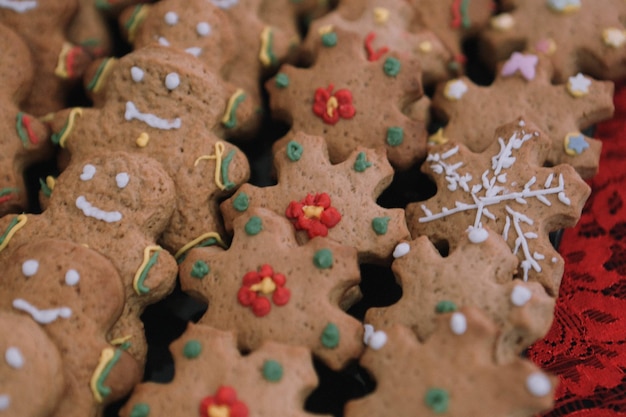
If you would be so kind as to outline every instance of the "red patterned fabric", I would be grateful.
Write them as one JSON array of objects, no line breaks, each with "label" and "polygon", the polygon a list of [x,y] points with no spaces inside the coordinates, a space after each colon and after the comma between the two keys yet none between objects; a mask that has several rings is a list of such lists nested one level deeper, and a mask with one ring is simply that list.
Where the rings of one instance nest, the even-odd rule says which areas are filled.
[{"label": "red patterned fabric", "polygon": [[595,135],[604,142],[599,174],[591,180],[592,194],[584,209],[582,217],[576,228],[565,231],[559,250],[566,262],[565,272],[557,303],[554,323],[548,335],[528,350],[529,357],[544,369],[558,375],[561,381],[558,391],[554,410],[544,416],[553,417],[599,417],[626,416],[626,84],[617,87],[615,100],[616,110],[614,119],[597,126]]}]

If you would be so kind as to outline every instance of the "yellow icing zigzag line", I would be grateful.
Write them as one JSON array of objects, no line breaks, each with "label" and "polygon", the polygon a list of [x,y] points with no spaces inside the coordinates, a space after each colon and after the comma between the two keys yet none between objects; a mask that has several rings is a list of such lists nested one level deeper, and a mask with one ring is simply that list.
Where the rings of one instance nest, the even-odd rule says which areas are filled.
[{"label": "yellow icing zigzag line", "polygon": [[216,184],[221,190],[225,190],[226,188],[221,179],[221,168],[223,156],[225,149],[224,142],[219,141],[214,144],[215,150],[215,155],[205,155],[198,157],[194,163],[194,167],[197,166],[200,161],[205,160],[216,160],[215,176],[214,179]]},{"label": "yellow icing zigzag line", "polygon": [[217,242],[219,246],[223,248],[227,247],[218,233],[214,232],[209,232],[204,234],[189,242],[176,252],[175,256],[174,254],[175,259],[179,259],[183,254],[195,246],[199,243],[205,240],[210,238],[214,238]]},{"label": "yellow icing zigzag line", "polygon": [[140,288],[142,284],[142,276],[150,261],[151,257],[151,252],[157,252],[162,250],[161,246],[155,245],[150,245],[152,246],[147,246],[144,250],[143,256],[143,260],[140,266],[136,272],[133,281],[133,287],[136,293],[140,295],[143,293]]},{"label": "yellow icing zigzag line", "polygon": [[265,27],[261,33],[261,48],[259,54],[259,59],[264,66],[267,67],[271,66],[275,60],[272,49],[273,47],[272,42],[273,32],[270,27]]},{"label": "yellow icing zigzag line", "polygon": [[104,400],[98,389],[98,381],[105,368],[109,362],[113,358],[115,354],[115,350],[112,348],[106,348],[102,350],[99,362],[94,372],[90,381],[90,387],[93,395],[97,402],[100,403]]},{"label": "yellow icing zigzag line", "polygon": [[224,125],[228,126],[231,122],[231,118],[233,117],[232,113],[235,106],[238,103],[240,96],[246,95],[243,89],[239,88],[235,92],[229,99],[224,115],[221,121]]},{"label": "yellow icing zigzag line", "polygon": [[17,223],[8,232],[0,244],[0,252],[5,249],[9,242],[17,231],[23,227],[26,223],[28,219],[25,214],[21,214],[17,216]]}]

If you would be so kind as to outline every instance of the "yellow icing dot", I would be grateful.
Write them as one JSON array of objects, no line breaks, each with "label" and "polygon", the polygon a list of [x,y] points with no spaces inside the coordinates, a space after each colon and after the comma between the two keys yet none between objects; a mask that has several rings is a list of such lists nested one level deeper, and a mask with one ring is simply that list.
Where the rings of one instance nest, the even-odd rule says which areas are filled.
[{"label": "yellow icing dot", "polygon": [[53,190],[56,184],[56,181],[54,177],[50,175],[48,176],[47,176],[45,180],[46,184],[50,190]]},{"label": "yellow icing dot", "polygon": [[230,417],[230,408],[226,405],[217,405],[213,404],[208,407],[208,416],[211,417]]},{"label": "yellow icing dot", "polygon": [[431,52],[433,48],[433,46],[431,42],[429,41],[423,41],[419,43],[418,47],[421,52],[426,53]]},{"label": "yellow icing dot", "polygon": [[314,218],[319,219],[321,216],[324,210],[324,208],[320,206],[314,206],[305,205],[302,209],[304,213],[307,218]]},{"label": "yellow icing dot", "polygon": [[141,148],[145,147],[147,146],[150,139],[148,133],[144,132],[142,132],[136,140],[136,145]]},{"label": "yellow icing dot", "polygon": [[338,108],[338,102],[336,98],[336,97],[332,96],[328,101],[326,106],[327,108],[327,113],[329,117],[332,117],[335,110],[336,109]]},{"label": "yellow icing dot", "polygon": [[381,25],[387,23],[387,22],[389,18],[389,10],[385,8],[380,7],[376,7],[375,9],[374,7],[374,19],[376,23]]},{"label": "yellow icing dot", "polygon": [[273,280],[269,277],[264,277],[260,283],[251,286],[250,289],[253,291],[259,291],[263,293],[264,294],[270,294],[275,291],[276,287],[276,285]]},{"label": "yellow icing dot", "polygon": [[447,143],[450,140],[443,135],[444,129],[440,127],[437,132],[429,137],[428,139],[428,143],[438,145]]},{"label": "yellow icing dot", "polygon": [[321,26],[318,30],[319,35],[321,36],[325,34],[329,33],[333,31],[333,25],[323,25],[325,26]]},{"label": "yellow icing dot", "polygon": [[515,22],[513,16],[508,13],[503,13],[499,15],[494,17],[490,21],[490,26],[494,29],[502,31],[510,30],[514,26]]}]

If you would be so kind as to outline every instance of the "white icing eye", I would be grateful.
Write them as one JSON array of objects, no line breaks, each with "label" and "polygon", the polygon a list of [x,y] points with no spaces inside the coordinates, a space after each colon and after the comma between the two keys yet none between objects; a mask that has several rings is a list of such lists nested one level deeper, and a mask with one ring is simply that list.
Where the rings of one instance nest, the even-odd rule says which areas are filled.
[{"label": "white icing eye", "polygon": [[208,36],[211,32],[211,25],[207,22],[201,22],[196,25],[196,30],[198,35],[204,37]]},{"label": "white icing eye", "polygon": [[168,73],[165,79],[165,85],[169,90],[173,90],[179,86],[180,82],[180,78],[178,74],[176,73]]},{"label": "white icing eye", "polygon": [[116,175],[116,183],[118,187],[118,188],[122,189],[126,187],[128,185],[129,181],[129,177],[128,173],[124,172],[121,172]]},{"label": "white icing eye", "polygon": [[4,394],[0,394],[0,411],[6,410],[9,408],[10,404],[10,399],[9,395]]},{"label": "white icing eye", "polygon": [[38,270],[39,266],[39,265],[38,261],[32,259],[25,261],[22,265],[22,272],[26,277],[30,277],[36,274]]},{"label": "white icing eye", "polygon": [[80,278],[80,274],[74,269],[69,269],[66,273],[65,277],[65,281],[66,285],[70,286],[74,286],[75,285],[79,282]]},{"label": "white icing eye", "polygon": [[8,365],[15,369],[21,369],[24,365],[24,359],[20,350],[16,347],[9,347],[5,353],[5,359]]},{"label": "white icing eye", "polygon": [[86,164],[83,168],[83,172],[81,173],[80,178],[83,181],[87,181],[91,180],[94,176],[96,172],[96,168],[95,166],[90,164]]},{"label": "white icing eye", "polygon": [[140,68],[136,66],[132,66],[130,71],[131,73],[131,77],[134,82],[138,83],[142,81],[144,77],[144,71]]},{"label": "white icing eye", "polygon": [[552,388],[552,384],[548,377],[544,374],[540,372],[536,372],[531,374],[527,377],[526,384],[527,389],[533,396],[538,397],[543,397],[547,395],[551,392]]},{"label": "white icing eye", "polygon": [[169,41],[165,38],[163,37],[159,37],[158,40],[159,45],[169,47],[170,45]]},{"label": "white icing eye", "polygon": [[457,335],[463,335],[467,330],[467,320],[464,314],[458,312],[453,314],[450,320],[450,327],[453,333]]},{"label": "white icing eye", "polygon": [[171,26],[176,25],[178,22],[178,15],[174,12],[171,11],[166,13],[164,19],[167,24]]},{"label": "white icing eye", "polygon": [[395,248],[393,252],[393,256],[395,260],[396,259],[402,257],[406,255],[410,252],[410,246],[407,242],[403,242],[398,244]]}]

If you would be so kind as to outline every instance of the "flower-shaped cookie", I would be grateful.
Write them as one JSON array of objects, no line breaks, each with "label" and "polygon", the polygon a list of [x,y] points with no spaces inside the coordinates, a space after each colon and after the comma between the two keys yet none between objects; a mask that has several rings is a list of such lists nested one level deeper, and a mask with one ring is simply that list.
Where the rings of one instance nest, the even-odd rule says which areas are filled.
[{"label": "flower-shaped cookie", "polygon": [[346,161],[336,165],[330,164],[326,143],[323,138],[299,133],[287,144],[274,154],[274,161],[278,175],[278,185],[260,188],[245,183],[235,195],[220,205],[227,229],[232,229],[232,220],[245,213],[249,208],[263,207],[289,219],[298,232],[298,240],[302,243],[317,236],[326,236],[342,244],[356,248],[361,262],[389,263],[396,244],[409,236],[402,209],[385,209],[377,204],[376,200],[392,180],[393,170],[386,159],[383,150],[357,148]]},{"label": "flower-shaped cookie", "polygon": [[305,69],[285,65],[275,77],[266,83],[270,96],[270,105],[274,117],[292,124],[291,132],[276,143],[274,149],[279,149],[293,139],[294,134],[301,131],[305,133],[324,137],[328,144],[330,159],[333,163],[344,162],[357,147],[386,147],[389,161],[396,168],[407,169],[426,154],[426,132],[424,122],[410,120],[402,111],[422,96],[422,91],[419,62],[415,59],[406,59],[395,53],[377,55],[376,60],[368,60],[361,37],[357,33],[344,32],[337,28],[316,39],[323,44],[313,67]]},{"label": "flower-shaped cookie", "polygon": [[479,310],[474,308],[465,308],[451,314],[444,314],[439,317],[437,329],[424,344],[420,344],[408,328],[398,325],[376,334],[360,361],[361,365],[371,372],[376,382],[376,389],[366,397],[348,402],[345,409],[345,417],[419,416],[492,417],[510,416],[530,417],[551,408],[556,378],[549,377],[529,361],[516,356],[505,362],[498,362],[494,356],[494,352],[498,337],[497,327]]},{"label": "flower-shaped cookie", "polygon": [[237,334],[238,344],[242,349],[254,350],[265,340],[307,347],[332,369],[340,369],[362,352],[362,324],[343,311],[360,299],[358,284],[360,280],[356,251],[352,248],[340,245],[328,239],[316,238],[301,247],[296,241],[290,221],[261,208],[247,212],[233,221],[234,237],[231,247],[225,251],[215,247],[192,249],[180,266],[180,280],[183,291],[208,303],[208,309],[199,322],[225,330],[234,330]]},{"label": "flower-shaped cookie", "polygon": [[533,126],[520,119],[495,130],[496,140],[486,150],[479,154],[472,153],[464,146],[451,141],[432,149],[421,169],[437,183],[437,194],[424,202],[410,203],[406,209],[408,226],[414,237],[426,235],[436,244],[447,242],[453,251],[459,244],[459,230],[466,230],[469,235],[484,234],[483,225],[502,235],[511,249],[520,259],[518,278],[540,282],[551,296],[556,296],[563,271],[563,261],[549,241],[549,232],[574,225],[580,217],[583,205],[590,193],[590,188],[569,165],[560,165],[550,168],[544,168],[550,144],[545,135]]},{"label": "flower-shaped cookie", "polygon": [[547,162],[553,165],[564,163],[572,165],[583,178],[589,178],[597,172],[602,142],[591,138],[581,132],[596,123],[611,117],[613,113],[613,83],[596,81],[582,74],[570,77],[564,85],[552,85],[553,68],[546,56],[514,52],[507,61],[501,64],[493,84],[485,87],[474,84],[466,76],[440,84],[432,101],[433,109],[449,122],[439,134],[446,138],[453,138],[463,143],[474,152],[481,152],[489,146],[493,139],[491,132],[497,127],[522,115],[536,124],[553,141]]}]

